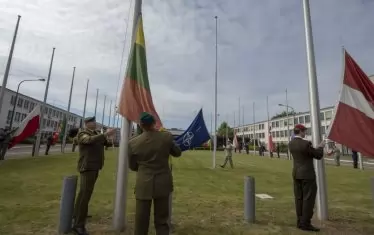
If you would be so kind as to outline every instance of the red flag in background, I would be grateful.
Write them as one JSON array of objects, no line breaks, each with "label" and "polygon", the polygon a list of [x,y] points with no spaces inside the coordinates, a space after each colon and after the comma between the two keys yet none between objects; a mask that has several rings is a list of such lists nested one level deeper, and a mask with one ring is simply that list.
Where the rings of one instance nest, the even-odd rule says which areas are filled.
[{"label": "red flag in background", "polygon": [[340,95],[339,103],[336,105],[335,116],[329,129],[328,138],[336,142],[359,152],[368,157],[374,158],[374,85],[367,76],[349,54],[345,51],[344,53],[345,59],[344,77]]}]

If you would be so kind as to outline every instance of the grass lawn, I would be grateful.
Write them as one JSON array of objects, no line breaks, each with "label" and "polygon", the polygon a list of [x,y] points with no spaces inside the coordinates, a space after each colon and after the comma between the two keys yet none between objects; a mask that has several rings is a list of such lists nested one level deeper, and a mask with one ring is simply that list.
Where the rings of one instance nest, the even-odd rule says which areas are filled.
[{"label": "grass lawn", "polygon": [[[283,159],[273,159],[244,155],[238,155],[234,156],[235,169],[208,169],[211,165],[211,153],[207,151],[192,151],[184,153],[182,158],[173,160],[173,168],[175,188],[173,206],[173,223],[175,227],[174,234],[185,235],[199,234],[203,235],[232,234],[279,234],[286,235],[309,234],[295,229],[295,218],[291,174],[291,162]],[[63,176],[76,173],[77,153],[45,157],[8,160],[0,164],[0,234],[8,235],[47,234],[56,234],[58,217],[60,195]],[[330,221],[321,224],[316,220],[314,224],[323,228],[321,234],[374,234],[373,211],[369,179],[373,175],[373,171],[369,170],[362,171],[348,167],[338,167],[327,165],[326,170],[327,178]],[[104,168],[99,177],[91,203],[89,213],[93,216],[88,223],[88,228],[91,234],[116,234],[111,231],[114,194],[115,192],[116,150],[108,150]],[[274,199],[266,200],[256,199],[256,225],[246,225],[243,220],[243,182],[246,175],[254,176],[256,180],[256,192],[270,194]],[[133,191],[135,174],[131,172],[129,181],[128,222],[128,234],[132,234],[134,211],[134,198]],[[217,163],[221,163],[223,159],[223,152],[218,152]],[[151,234],[153,234],[153,224],[150,225]]]}]

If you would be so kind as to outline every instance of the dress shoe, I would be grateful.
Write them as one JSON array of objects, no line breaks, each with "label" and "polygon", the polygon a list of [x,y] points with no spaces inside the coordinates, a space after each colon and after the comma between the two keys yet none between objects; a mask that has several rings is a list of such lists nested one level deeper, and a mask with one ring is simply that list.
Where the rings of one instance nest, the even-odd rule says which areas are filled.
[{"label": "dress shoe", "polygon": [[89,235],[89,234],[86,230],[85,228],[80,228],[76,227],[74,228],[73,226],[72,230],[74,234],[79,235]]},{"label": "dress shoe", "polygon": [[319,228],[315,227],[312,225],[305,225],[307,226],[303,225],[300,225],[299,229],[304,230],[302,231],[306,231],[319,232],[320,230]]}]

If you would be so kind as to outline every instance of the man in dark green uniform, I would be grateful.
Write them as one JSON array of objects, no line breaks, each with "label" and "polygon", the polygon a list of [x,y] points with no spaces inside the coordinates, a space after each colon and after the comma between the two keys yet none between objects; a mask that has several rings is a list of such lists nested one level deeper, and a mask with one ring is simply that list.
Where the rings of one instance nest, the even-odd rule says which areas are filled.
[{"label": "man in dark green uniform", "polygon": [[321,160],[323,156],[323,148],[326,141],[322,141],[317,148],[313,148],[312,143],[304,139],[307,130],[304,125],[299,124],[295,126],[294,131],[295,137],[289,142],[289,148],[293,158],[293,172],[294,190],[297,219],[297,227],[302,230],[309,231],[320,231],[310,223],[313,216],[313,212],[317,190],[316,177],[314,168],[313,159]]},{"label": "man in dark green uniform", "polygon": [[104,147],[106,143],[106,138],[114,133],[114,130],[108,129],[103,135],[96,131],[96,122],[95,117],[90,117],[85,119],[85,129],[78,131],[77,140],[79,147],[79,153],[78,170],[80,173],[80,190],[76,202],[74,214],[74,218],[73,231],[78,235],[89,235],[85,228],[86,218],[87,218],[88,206],[99,172],[102,168],[104,163]]},{"label": "man in dark green uniform", "polygon": [[140,125],[143,130],[141,134],[130,140],[128,149],[129,165],[131,170],[137,171],[135,191],[136,201],[135,230],[135,235],[147,235],[148,233],[151,207],[153,199],[154,207],[154,223],[157,235],[169,235],[170,228],[168,223],[169,215],[169,196],[173,189],[173,180],[171,171],[169,165],[169,155],[176,157],[181,156],[181,149],[174,143],[174,139],[170,132],[159,131],[154,128],[155,120],[153,116],[147,113],[142,113],[140,117]]}]

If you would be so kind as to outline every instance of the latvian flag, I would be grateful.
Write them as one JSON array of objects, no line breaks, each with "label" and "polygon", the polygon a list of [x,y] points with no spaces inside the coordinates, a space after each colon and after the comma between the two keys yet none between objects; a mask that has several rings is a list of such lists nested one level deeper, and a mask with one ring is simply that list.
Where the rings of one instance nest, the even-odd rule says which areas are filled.
[{"label": "latvian flag", "polygon": [[348,53],[344,50],[345,64],[344,77],[339,101],[335,109],[335,116],[329,130],[327,135],[329,139],[346,146],[359,152],[368,157],[374,158],[374,84],[362,70],[359,66]]}]

